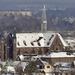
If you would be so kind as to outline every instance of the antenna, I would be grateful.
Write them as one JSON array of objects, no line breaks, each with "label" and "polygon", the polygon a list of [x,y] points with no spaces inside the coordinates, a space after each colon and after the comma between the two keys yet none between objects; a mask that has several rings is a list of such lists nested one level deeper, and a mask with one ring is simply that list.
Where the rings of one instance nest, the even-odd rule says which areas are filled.
[{"label": "antenna", "polygon": [[46,13],[45,4],[43,10],[42,15],[42,19],[41,28],[41,32],[46,32],[47,30],[47,24]]}]

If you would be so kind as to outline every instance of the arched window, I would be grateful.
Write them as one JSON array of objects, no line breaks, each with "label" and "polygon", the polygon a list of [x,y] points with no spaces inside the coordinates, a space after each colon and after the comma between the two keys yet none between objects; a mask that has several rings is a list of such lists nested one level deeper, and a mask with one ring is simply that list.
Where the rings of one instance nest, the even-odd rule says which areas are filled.
[{"label": "arched window", "polygon": [[55,49],[58,50],[58,48]]},{"label": "arched window", "polygon": [[34,54],[35,54],[35,50],[34,49],[30,52]]},{"label": "arched window", "polygon": [[17,52],[17,55],[20,55],[20,48]]},{"label": "arched window", "polygon": [[50,68],[50,66],[47,66],[47,68]]},{"label": "arched window", "polygon": [[42,55],[40,54],[42,54],[42,50],[40,50],[42,49],[38,50],[38,54]]}]

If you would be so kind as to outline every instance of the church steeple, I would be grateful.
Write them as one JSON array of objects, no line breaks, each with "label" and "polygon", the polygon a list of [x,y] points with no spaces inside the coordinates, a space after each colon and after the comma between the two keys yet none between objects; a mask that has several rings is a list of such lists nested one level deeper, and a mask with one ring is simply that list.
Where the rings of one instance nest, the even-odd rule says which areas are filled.
[{"label": "church steeple", "polygon": [[42,15],[42,19],[41,28],[41,32],[46,32],[47,30],[47,24],[46,13],[45,4],[43,10]]}]

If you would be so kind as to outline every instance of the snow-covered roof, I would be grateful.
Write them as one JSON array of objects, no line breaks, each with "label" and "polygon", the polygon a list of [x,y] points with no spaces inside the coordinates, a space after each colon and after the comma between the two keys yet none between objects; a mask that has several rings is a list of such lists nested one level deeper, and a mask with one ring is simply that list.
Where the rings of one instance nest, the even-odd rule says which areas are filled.
[{"label": "snow-covered roof", "polygon": [[[29,63],[27,62],[21,62],[21,64],[20,61],[14,61],[13,64],[13,66],[18,65],[20,63],[20,67],[21,65],[23,67],[27,65]],[[6,62],[1,62],[1,63],[4,67],[6,64]]]},{"label": "snow-covered roof", "polygon": [[53,65],[55,66],[59,65],[58,66],[60,65],[64,67],[72,67],[72,62],[57,62]]},{"label": "snow-covered roof", "polygon": [[64,40],[60,34],[58,32],[58,35],[63,45],[64,46],[68,46],[68,45]]},{"label": "snow-covered roof", "polygon": [[68,46],[63,39],[59,33],[16,33],[16,45],[18,48],[25,47],[50,47],[53,41],[54,40],[56,35],[58,35],[62,42],[64,46]]},{"label": "snow-covered roof", "polygon": [[10,72],[15,72],[15,68],[11,66],[7,66],[7,71]]},{"label": "snow-covered roof", "polygon": [[20,60],[23,61],[24,60],[24,56],[23,55],[19,55]]},{"label": "snow-covered roof", "polygon": [[19,62],[21,61],[14,61],[13,63],[14,65],[18,65],[20,63],[20,64],[19,66],[24,67],[29,63],[27,62],[21,62],[21,63]]},{"label": "snow-covered roof", "polygon": [[71,47],[72,47],[73,50],[75,50],[75,39],[65,39],[65,42]]},{"label": "snow-covered roof", "polygon": [[43,61],[40,59],[41,62],[45,65],[50,65],[47,61]]},{"label": "snow-covered roof", "polygon": [[67,52],[52,52],[52,53],[48,55],[44,55],[41,57],[48,58],[60,58],[71,57],[75,57],[74,55],[67,55]]},{"label": "snow-covered roof", "polygon": [[2,65],[5,66],[6,62],[1,62]]}]

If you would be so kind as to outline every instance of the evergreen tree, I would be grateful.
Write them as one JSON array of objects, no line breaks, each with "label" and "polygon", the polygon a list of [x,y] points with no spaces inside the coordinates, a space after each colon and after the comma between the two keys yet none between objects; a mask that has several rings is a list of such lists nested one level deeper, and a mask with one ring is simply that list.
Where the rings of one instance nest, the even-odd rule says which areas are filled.
[{"label": "evergreen tree", "polygon": [[28,74],[26,75],[31,75],[31,73],[35,73],[37,71],[37,67],[35,62],[34,61],[30,61],[26,67],[24,71],[24,73]]}]

